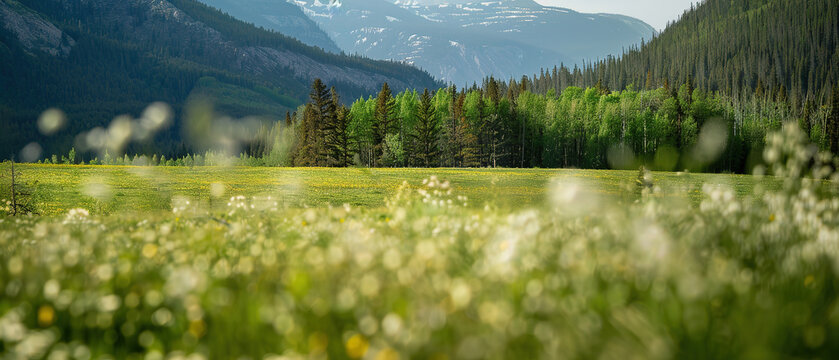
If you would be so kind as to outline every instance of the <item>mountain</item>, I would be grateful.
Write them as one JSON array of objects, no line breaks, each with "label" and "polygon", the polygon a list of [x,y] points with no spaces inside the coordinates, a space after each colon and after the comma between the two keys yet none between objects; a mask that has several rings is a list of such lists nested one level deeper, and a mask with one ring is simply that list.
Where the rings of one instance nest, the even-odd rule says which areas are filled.
[{"label": "mountain", "polygon": [[[215,98],[220,110],[232,116],[265,115],[277,118],[294,109],[307,98],[311,81],[317,77],[338,88],[346,100],[376,92],[385,81],[395,88],[435,87],[439,84],[427,73],[403,64],[328,53],[278,33],[259,29],[193,0],[0,0],[0,88],[0,152],[4,157],[17,151],[29,141],[39,141],[48,153],[69,148],[74,135],[97,126],[104,126],[117,114],[137,115],[152,101],[165,101],[179,113],[188,99],[197,96]],[[47,138],[39,135],[35,125],[38,114],[50,107],[59,107],[67,113],[69,121],[61,136]],[[168,152],[185,151],[181,146],[178,123],[167,132],[159,135],[155,148]]]},{"label": "mountain", "polygon": [[412,63],[428,71],[440,79],[461,85],[470,84],[490,75],[500,78],[519,77],[524,73],[533,73],[545,66],[556,63],[575,64],[619,53],[630,46],[654,35],[654,29],[639,20],[623,16],[604,14],[583,14],[571,10],[539,5],[531,0],[472,2],[457,1],[431,2],[388,0],[348,1],[294,0],[314,20],[319,24],[345,52],[360,54],[373,58],[400,60]]},{"label": "mountain", "polygon": [[201,2],[224,11],[230,15],[254,24],[259,27],[275,31],[299,40],[307,45],[319,47],[329,52],[340,53],[341,51],[328,35],[297,6],[291,3],[281,0],[252,0],[245,2],[238,0],[200,0]]},{"label": "mountain", "polygon": [[690,79],[693,87],[711,91],[719,91],[736,97],[747,98],[754,94],[764,97],[791,99],[793,106],[799,106],[805,100],[823,104],[827,102],[834,85],[839,82],[839,2],[833,0],[707,0],[687,12],[658,36],[642,46],[628,50],[622,56],[596,63],[576,74],[562,69],[534,83],[534,87],[546,91],[549,87],[561,91],[566,85],[592,86],[599,80],[612,89],[623,89],[629,85],[657,87],[666,83],[674,87]]}]

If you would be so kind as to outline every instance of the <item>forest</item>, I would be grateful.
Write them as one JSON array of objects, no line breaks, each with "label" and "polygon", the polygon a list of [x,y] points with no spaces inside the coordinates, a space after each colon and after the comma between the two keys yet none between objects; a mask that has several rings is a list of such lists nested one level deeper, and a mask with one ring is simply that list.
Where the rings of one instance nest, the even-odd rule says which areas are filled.
[{"label": "forest", "polygon": [[386,82],[377,96],[356,99],[350,106],[345,106],[336,91],[317,79],[312,85],[309,101],[283,120],[261,126],[243,142],[238,155],[208,150],[201,154],[170,158],[154,154],[95,158],[92,163],[202,166],[230,163],[253,166],[378,167],[485,167],[631,169],[643,166],[651,169],[746,173],[763,161],[766,135],[789,123],[796,123],[821,150],[836,150],[839,132],[839,91],[834,91],[830,106],[794,108],[786,101],[756,96],[743,100],[694,88],[689,80],[676,88],[612,91],[600,85],[587,88],[570,87],[559,93],[549,90],[544,96],[526,90],[526,80],[515,88],[489,77],[483,86],[466,89],[451,87],[430,91],[407,90],[395,94]]},{"label": "forest", "polygon": [[839,73],[836,69],[839,59],[839,3],[833,0],[708,0],[692,7],[653,39],[649,39],[617,56],[613,56],[576,66],[557,65],[532,76],[531,91],[545,94],[550,88],[558,92],[569,86],[594,86],[598,81],[613,89],[623,89],[633,84],[637,89],[650,89],[684,82],[687,77],[693,78],[693,87],[707,91],[718,91],[735,98],[782,94],[796,107],[807,102],[828,104],[832,87],[839,82]]},{"label": "forest", "polygon": [[[498,167],[521,167],[636,168],[641,165],[662,170],[682,170],[744,172],[760,162],[767,133],[778,130],[784,123],[797,122],[820,148],[835,151],[839,110],[839,92],[834,92],[832,107],[792,109],[788,103],[755,96],[746,101],[694,89],[689,80],[677,88],[637,91],[630,87],[616,93],[602,87],[579,88],[571,86],[560,93],[534,94],[521,88],[509,88],[491,78],[482,87],[469,89],[445,88],[432,92],[405,91],[394,95],[385,83],[379,96],[356,100],[348,109],[343,107],[332,92],[316,81],[308,104],[292,117],[291,125],[295,132],[292,161],[294,166],[325,166]],[[245,155],[257,158],[270,155],[272,147],[266,142],[249,147]]]}]

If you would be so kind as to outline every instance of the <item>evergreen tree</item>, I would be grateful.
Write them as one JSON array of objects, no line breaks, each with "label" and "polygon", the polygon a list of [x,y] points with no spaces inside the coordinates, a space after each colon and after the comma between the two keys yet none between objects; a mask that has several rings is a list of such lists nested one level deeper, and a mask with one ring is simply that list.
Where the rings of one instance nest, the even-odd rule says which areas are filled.
[{"label": "evergreen tree", "polygon": [[653,86],[652,73],[652,71],[648,69],[647,73],[645,85],[645,89],[647,90],[651,90]]},{"label": "evergreen tree", "polygon": [[466,97],[465,93],[456,91],[458,90],[453,86],[450,90],[451,99],[450,104],[449,117],[446,124],[445,135],[446,166],[451,166],[455,167],[462,166],[463,162],[461,156],[463,144],[463,139],[466,129],[463,125],[465,121],[464,110],[464,105]]},{"label": "evergreen tree", "polygon": [[309,129],[312,133],[311,142],[311,149],[314,160],[314,165],[321,166],[326,166],[328,163],[327,157],[329,152],[325,143],[326,135],[333,131],[332,127],[335,125],[335,104],[332,100],[331,96],[335,89],[328,89],[324,83],[319,79],[315,79],[310,94],[310,102],[312,110]]},{"label": "evergreen tree", "polygon": [[416,145],[414,149],[416,158],[419,160],[419,164],[425,167],[430,167],[438,164],[439,149],[438,140],[440,132],[440,128],[436,118],[435,110],[432,103],[432,97],[427,87],[421,95],[418,111],[416,128],[411,135]]},{"label": "evergreen tree", "polygon": [[318,156],[319,144],[321,141],[319,127],[317,123],[317,110],[315,110],[315,106],[311,104],[307,104],[304,109],[302,121],[301,125],[298,129],[298,136],[293,157],[293,162],[295,166],[318,166]]},{"label": "evergreen tree", "polygon": [[376,99],[375,117],[373,125],[374,135],[374,145],[375,155],[377,158],[382,156],[384,141],[387,135],[398,132],[398,124],[396,104],[395,100],[392,95],[389,85],[385,81]]},{"label": "evergreen tree", "polygon": [[831,110],[828,118],[828,122],[827,126],[830,151],[834,154],[839,154],[839,84],[834,86],[832,93]]},{"label": "evergreen tree", "polygon": [[332,106],[330,107],[331,115],[327,120],[327,125],[325,129],[325,146],[328,156],[328,165],[332,166],[345,167],[349,165],[350,161],[350,147],[348,129],[349,117],[349,112],[347,108],[340,103],[339,96],[333,87],[331,93]]},{"label": "evergreen tree", "polygon": [[284,124],[286,128],[290,128],[292,125],[292,118],[290,114],[290,112],[286,112],[286,115]]},{"label": "evergreen tree", "polygon": [[804,107],[802,112],[801,123],[801,127],[809,139],[811,136],[811,132],[812,124],[811,120],[812,112],[812,107],[813,105],[811,100],[807,99],[804,103]]}]

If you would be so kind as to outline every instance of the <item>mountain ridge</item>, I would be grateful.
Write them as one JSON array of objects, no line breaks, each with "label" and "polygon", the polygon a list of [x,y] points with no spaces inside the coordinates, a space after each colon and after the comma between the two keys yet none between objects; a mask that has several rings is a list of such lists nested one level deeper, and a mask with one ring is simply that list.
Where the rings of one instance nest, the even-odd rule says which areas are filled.
[{"label": "mountain ridge", "polygon": [[[373,0],[363,2],[306,0],[288,0],[304,9],[304,13],[317,23],[345,53],[362,54],[371,58],[405,61],[428,71],[441,80],[461,85],[469,85],[491,75],[501,78],[519,77],[522,73],[532,73],[545,66],[556,63],[575,64],[607,57],[652,36],[655,30],[641,21],[630,17],[607,14],[584,14],[566,9],[544,6],[530,0],[500,1],[459,1],[455,4],[430,4],[413,1]],[[242,0],[241,4],[260,3],[256,0]],[[574,36],[557,36],[557,34],[574,34]]]}]

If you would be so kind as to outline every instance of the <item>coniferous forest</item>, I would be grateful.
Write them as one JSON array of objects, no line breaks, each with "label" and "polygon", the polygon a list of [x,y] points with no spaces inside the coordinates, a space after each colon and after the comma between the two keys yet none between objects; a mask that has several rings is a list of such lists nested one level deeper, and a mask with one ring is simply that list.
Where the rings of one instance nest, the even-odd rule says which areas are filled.
[{"label": "coniferous forest", "polygon": [[656,37],[618,56],[591,62],[579,67],[556,66],[531,77],[527,90],[544,94],[549,88],[559,92],[567,86],[594,86],[599,82],[612,89],[623,89],[631,85],[638,89],[651,89],[662,87],[676,88],[690,78],[695,88],[722,93],[736,98],[763,97],[787,101],[797,109],[807,103],[827,104],[833,86],[839,82],[839,46],[839,2],[827,0],[707,0],[685,12],[679,21],[672,23]]}]

